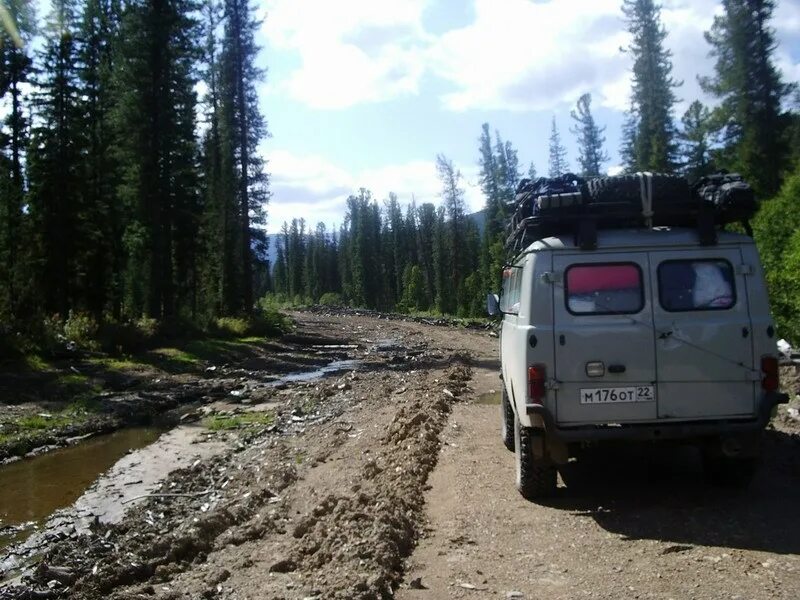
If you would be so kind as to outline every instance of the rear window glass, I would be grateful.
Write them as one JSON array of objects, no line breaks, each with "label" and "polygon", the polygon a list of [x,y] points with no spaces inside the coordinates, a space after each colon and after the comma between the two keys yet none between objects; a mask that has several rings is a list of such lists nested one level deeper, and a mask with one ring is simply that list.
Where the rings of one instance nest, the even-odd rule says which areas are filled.
[{"label": "rear window glass", "polygon": [[661,306],[667,311],[673,312],[705,310],[727,310],[736,304],[736,292],[732,265],[728,261],[721,259],[712,260],[683,260],[667,261],[660,264],[658,268],[659,294]]},{"label": "rear window glass", "polygon": [[640,312],[644,306],[644,298],[641,271],[637,264],[629,263],[573,265],[566,270],[565,292],[567,308],[570,313],[578,315],[603,314],[631,314]]},{"label": "rear window glass", "polygon": [[503,272],[503,292],[501,298],[500,306],[501,310],[505,312],[518,314],[520,309],[522,269],[515,267],[507,267]]}]

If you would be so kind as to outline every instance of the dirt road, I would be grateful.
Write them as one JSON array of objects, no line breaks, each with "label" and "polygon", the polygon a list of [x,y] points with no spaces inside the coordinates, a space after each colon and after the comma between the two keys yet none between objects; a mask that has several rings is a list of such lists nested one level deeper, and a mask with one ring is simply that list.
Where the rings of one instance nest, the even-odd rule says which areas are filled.
[{"label": "dirt road", "polygon": [[137,501],[119,525],[96,524],[89,533],[56,542],[26,579],[0,589],[0,598],[228,598],[397,598],[405,599],[472,598],[800,598],[800,525],[796,516],[800,500],[800,428],[787,412],[767,434],[766,466],[750,490],[736,494],[706,486],[692,451],[655,452],[645,448],[603,453],[587,463],[568,465],[557,496],[546,504],[526,503],[513,488],[513,456],[499,442],[498,406],[490,403],[499,388],[496,340],[488,332],[363,316],[297,313],[299,339],[323,338],[349,348],[349,358],[360,361],[354,370],[318,381],[293,383],[251,409],[274,411],[273,424],[232,434],[227,451],[170,474],[153,496]]}]

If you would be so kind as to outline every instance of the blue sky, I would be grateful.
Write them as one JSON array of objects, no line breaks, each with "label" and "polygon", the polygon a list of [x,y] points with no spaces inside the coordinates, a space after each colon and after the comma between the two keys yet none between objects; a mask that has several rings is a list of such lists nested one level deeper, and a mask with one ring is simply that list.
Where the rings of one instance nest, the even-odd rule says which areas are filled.
[{"label": "blue sky", "polygon": [[[541,174],[547,170],[547,141],[553,116],[569,151],[570,166],[578,168],[569,112],[582,92],[592,93],[595,119],[607,128],[608,169],[617,167],[620,132],[630,86],[630,57],[619,49],[629,43],[617,0],[262,0],[261,61],[269,70],[261,91],[261,107],[273,136],[261,145],[272,178],[268,230],[277,231],[284,220],[303,216],[313,227],[319,220],[329,225],[342,223],[346,196],[365,186],[381,201],[393,190],[403,202],[438,202],[438,183],[434,164],[436,153],[444,153],[461,169],[469,209],[479,210],[484,202],[477,185],[478,138],[484,121],[513,143],[526,170],[531,160]],[[697,75],[711,74],[713,66],[703,34],[721,8],[715,0],[663,0],[662,19],[669,33],[666,43],[673,53],[674,77],[682,82],[676,116],[695,98],[714,103],[699,90]],[[779,44],[775,59],[786,81],[800,81],[800,0],[781,0],[773,22]]]}]

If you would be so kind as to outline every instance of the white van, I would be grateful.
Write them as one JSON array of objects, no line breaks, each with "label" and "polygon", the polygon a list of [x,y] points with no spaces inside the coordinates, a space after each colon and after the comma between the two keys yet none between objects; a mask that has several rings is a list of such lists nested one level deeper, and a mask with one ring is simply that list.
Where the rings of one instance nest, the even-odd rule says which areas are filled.
[{"label": "white van", "polygon": [[760,435],[776,405],[789,400],[779,392],[776,334],[770,312],[762,267],[752,238],[722,231],[713,245],[700,245],[694,228],[658,227],[650,229],[613,229],[597,231],[595,250],[582,250],[571,235],[558,235],[534,241],[515,256],[504,271],[502,297],[489,295],[490,312],[502,312],[501,357],[503,387],[502,402],[502,440],[516,455],[517,488],[529,500],[554,492],[558,467],[580,448],[607,440],[681,440],[700,444],[707,474],[715,482],[738,485],[750,482],[758,463]]}]

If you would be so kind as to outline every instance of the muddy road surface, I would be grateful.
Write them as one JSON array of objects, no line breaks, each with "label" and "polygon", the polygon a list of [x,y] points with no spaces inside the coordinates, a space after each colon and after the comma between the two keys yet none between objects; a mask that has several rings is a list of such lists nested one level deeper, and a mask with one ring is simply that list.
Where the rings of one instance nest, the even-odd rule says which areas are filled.
[{"label": "muddy road surface", "polygon": [[321,379],[288,381],[264,395],[256,385],[245,410],[271,415],[269,419],[243,419],[240,426],[201,436],[219,444],[218,450],[171,472],[139,498],[127,499],[120,521],[91,520],[82,528],[68,529],[41,548],[26,571],[0,582],[0,598],[159,599],[400,598],[407,600],[449,598],[781,598],[800,599],[800,422],[796,404],[780,413],[766,435],[765,466],[750,489],[741,493],[710,487],[702,478],[698,457],[689,449],[608,451],[564,469],[556,497],[539,505],[524,501],[514,489],[514,460],[499,439],[497,339],[488,331],[323,311],[296,313],[295,342],[338,346],[346,367]]}]

